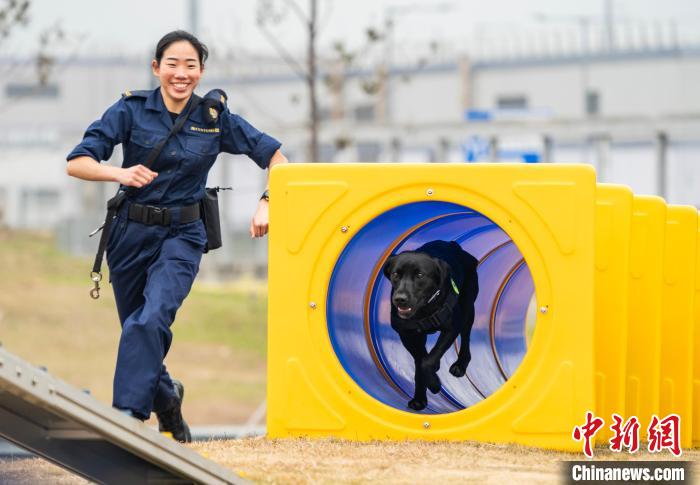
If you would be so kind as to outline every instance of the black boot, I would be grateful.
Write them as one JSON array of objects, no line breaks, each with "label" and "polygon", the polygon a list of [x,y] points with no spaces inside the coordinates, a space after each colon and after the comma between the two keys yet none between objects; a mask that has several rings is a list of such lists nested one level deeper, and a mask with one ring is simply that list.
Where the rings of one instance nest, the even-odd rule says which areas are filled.
[{"label": "black boot", "polygon": [[142,417],[136,413],[129,409],[125,409],[115,408],[123,414],[124,414],[130,417],[138,420],[142,422],[146,419]]},{"label": "black boot", "polygon": [[173,384],[175,393],[175,398],[168,409],[156,413],[159,424],[159,431],[163,433],[168,432],[172,434],[173,439],[182,443],[187,443],[192,441],[190,430],[187,424],[182,417],[181,408],[184,396],[184,387],[181,382],[177,380],[173,380]]}]

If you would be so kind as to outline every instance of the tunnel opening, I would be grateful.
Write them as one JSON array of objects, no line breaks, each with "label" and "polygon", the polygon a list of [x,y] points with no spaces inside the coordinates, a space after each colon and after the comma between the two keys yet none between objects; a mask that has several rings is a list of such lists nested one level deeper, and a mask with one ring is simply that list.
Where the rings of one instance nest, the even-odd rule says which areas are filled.
[{"label": "tunnel opening", "polygon": [[[428,394],[428,405],[420,414],[441,414],[459,411],[488,398],[512,376],[525,356],[534,328],[536,306],[533,278],[521,252],[505,231],[485,215],[461,205],[438,201],[425,201],[401,205],[379,215],[358,231],[343,250],[335,264],[329,284],[326,315],[329,335],[334,350],[343,368],[363,390],[376,399],[394,408],[416,413],[406,406],[413,395],[414,361],[390,325],[390,284],[381,271],[388,256],[418,247],[432,240],[454,241],[479,260],[478,273],[480,292],[475,304],[475,318],[470,337],[471,360],[465,377],[457,378],[447,371],[457,357],[459,339],[442,358],[439,374],[443,389],[437,394]],[[427,348],[431,349],[438,334],[428,336]]]}]

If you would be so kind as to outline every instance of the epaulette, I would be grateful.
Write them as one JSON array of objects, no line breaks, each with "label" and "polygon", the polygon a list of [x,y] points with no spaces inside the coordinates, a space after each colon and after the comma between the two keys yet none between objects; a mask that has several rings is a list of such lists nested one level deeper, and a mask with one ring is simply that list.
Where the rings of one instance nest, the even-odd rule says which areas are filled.
[{"label": "epaulette", "polygon": [[226,108],[227,96],[223,90],[219,89],[214,89],[210,91],[203,97],[202,108],[204,120],[209,124],[214,124],[217,122],[220,115]]},{"label": "epaulette", "polygon": [[139,98],[146,98],[150,95],[152,91],[148,90],[128,90],[123,93],[122,92],[122,97],[126,99]]}]

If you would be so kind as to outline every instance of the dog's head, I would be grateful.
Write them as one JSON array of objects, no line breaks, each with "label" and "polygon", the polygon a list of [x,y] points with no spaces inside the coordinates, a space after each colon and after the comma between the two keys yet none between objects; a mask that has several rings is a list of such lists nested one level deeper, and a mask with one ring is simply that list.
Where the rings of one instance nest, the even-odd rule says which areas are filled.
[{"label": "dog's head", "polygon": [[390,280],[392,286],[391,303],[395,307],[400,318],[409,319],[427,305],[448,276],[450,267],[443,261],[423,253],[409,251],[389,257],[383,268],[384,275]]}]

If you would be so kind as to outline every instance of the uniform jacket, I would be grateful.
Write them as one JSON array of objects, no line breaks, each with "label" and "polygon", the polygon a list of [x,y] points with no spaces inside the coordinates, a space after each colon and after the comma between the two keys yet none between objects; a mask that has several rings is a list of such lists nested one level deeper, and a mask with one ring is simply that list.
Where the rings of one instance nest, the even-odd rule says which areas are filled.
[{"label": "uniform jacket", "polygon": [[[261,168],[267,168],[270,158],[281,145],[277,140],[258,130],[241,117],[232,113],[226,107],[214,123],[207,122],[201,109],[195,109],[189,116],[182,129],[170,139],[150,168],[159,174],[151,184],[137,190],[130,200],[134,202],[167,207],[172,206],[190,205],[203,198],[207,175],[220,152],[248,155]],[[88,127],[83,139],[67,156],[67,160],[82,156],[88,156],[98,161],[104,161],[111,157],[115,145],[122,143],[124,168],[144,163],[148,155],[159,140],[166,137],[174,124],[162,98],[159,87],[151,91],[128,91],[97,120]]]}]

